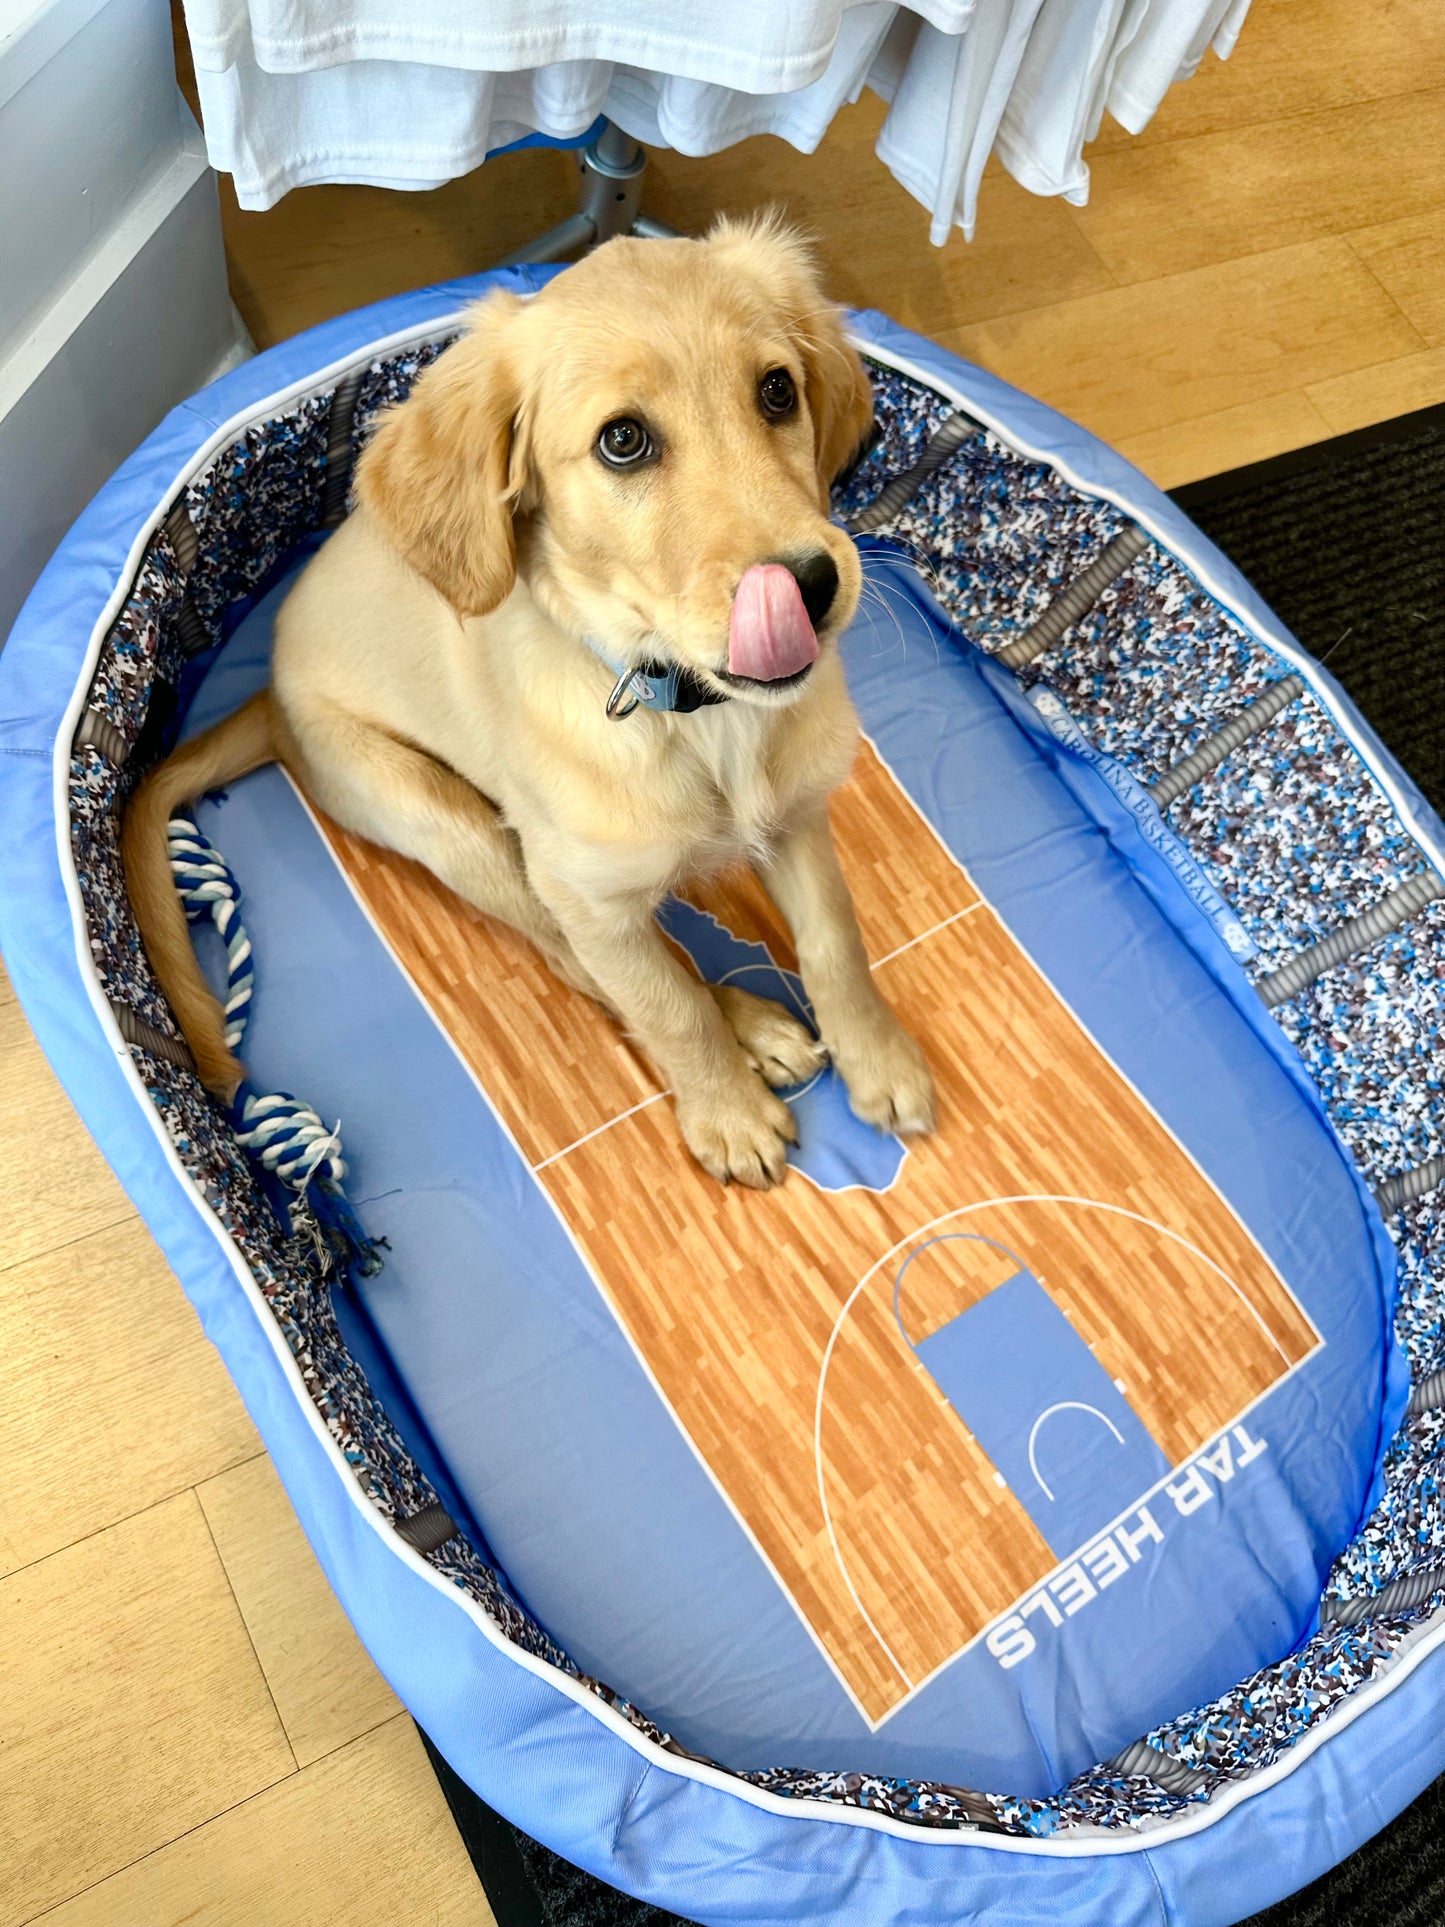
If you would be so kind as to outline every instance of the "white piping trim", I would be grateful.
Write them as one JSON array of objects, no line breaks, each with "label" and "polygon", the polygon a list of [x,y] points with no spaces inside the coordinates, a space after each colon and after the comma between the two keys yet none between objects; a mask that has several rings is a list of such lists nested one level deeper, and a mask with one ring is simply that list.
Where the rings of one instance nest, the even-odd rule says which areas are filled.
[{"label": "white piping trim", "polygon": [[[364,1493],[314,1404],[296,1362],[243,1257],[184,1166],[134,1064],[99,981],[89,944],[83,901],[69,841],[68,772],[70,748],[105,636],[130,588],[146,547],[176,491],[246,424],[381,354],[386,347],[426,341],[461,320],[458,312],[417,329],[404,329],[330,365],[321,374],[257,401],[227,421],[178,474],[157,512],[139,531],[119,580],[94,628],[54,749],[54,789],[58,868],[71,907],[78,973],[100,1028],[168,1165],[216,1240],[302,1409],[303,1417],[331,1461],[354,1505],[401,1562],[471,1619],[492,1647],[586,1711],[657,1771],[694,1781],[797,1825],[807,1821],[880,1832],[922,1850],[1033,1855],[1048,1858],[1093,1858],[1149,1850],[1212,1826],[1243,1801],[1266,1791],[1382,1698],[1445,1642],[1445,1615],[1379,1678],[1347,1698],[1279,1760],[1219,1792],[1206,1807],[1122,1840],[1094,1828],[1057,1841],[937,1830],[874,1812],[774,1794],[721,1769],[669,1754],[553,1665],[535,1658],[506,1638],[475,1602],[443,1578],[391,1527]],[[975,409],[931,376],[865,342],[870,357],[905,371],[975,414]]]}]

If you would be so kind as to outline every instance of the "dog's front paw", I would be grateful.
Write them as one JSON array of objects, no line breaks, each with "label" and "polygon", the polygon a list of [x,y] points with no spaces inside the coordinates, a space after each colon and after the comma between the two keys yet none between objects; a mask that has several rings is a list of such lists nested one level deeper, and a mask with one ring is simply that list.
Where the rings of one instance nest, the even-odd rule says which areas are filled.
[{"label": "dog's front paw", "polygon": [[724,1184],[735,1181],[756,1189],[768,1189],[785,1176],[788,1145],[797,1143],[797,1129],[791,1112],[752,1069],[740,1065],[741,1074],[723,1090],[691,1097],[677,1096],[677,1114],[685,1141],[699,1165]]},{"label": "dog's front paw", "polygon": [[805,1026],[778,1003],[732,986],[711,986],[713,996],[753,1069],[774,1089],[803,1084],[820,1072],[828,1060],[824,1047]]},{"label": "dog's front paw", "polygon": [[907,1136],[933,1131],[936,1119],[933,1078],[919,1046],[884,1005],[877,1012],[847,1028],[841,1036],[828,1039],[832,1058],[848,1089],[851,1108],[858,1117],[882,1131]]}]

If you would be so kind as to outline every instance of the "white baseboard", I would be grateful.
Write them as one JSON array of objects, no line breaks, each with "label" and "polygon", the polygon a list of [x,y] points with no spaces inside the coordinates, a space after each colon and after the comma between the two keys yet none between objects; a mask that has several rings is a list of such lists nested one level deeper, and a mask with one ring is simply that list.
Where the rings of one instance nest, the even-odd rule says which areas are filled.
[{"label": "white baseboard", "polygon": [[171,407],[255,351],[228,293],[215,184],[200,134],[175,85],[168,0],[0,0],[0,434],[0,639],[57,541],[98,487]]},{"label": "white baseboard", "polygon": [[59,297],[0,373],[0,494],[7,534],[0,560],[0,637],[7,633],[28,590],[61,537],[97,488],[172,407],[252,351],[227,292],[214,177],[202,163],[161,219],[127,227]]}]

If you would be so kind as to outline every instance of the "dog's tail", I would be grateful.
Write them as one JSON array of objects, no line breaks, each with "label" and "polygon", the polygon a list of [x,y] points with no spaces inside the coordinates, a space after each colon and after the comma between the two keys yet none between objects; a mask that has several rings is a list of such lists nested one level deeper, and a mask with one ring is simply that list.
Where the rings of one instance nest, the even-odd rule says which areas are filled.
[{"label": "dog's tail", "polygon": [[209,1090],[229,1103],[245,1073],[226,1043],[224,1011],[207,985],[195,955],[185,913],[172,876],[167,841],[168,824],[175,809],[279,756],[279,738],[270,690],[253,697],[228,718],[180,747],[142,780],[125,814],[122,841],[126,885],[148,958],[191,1051],[201,1080]]}]

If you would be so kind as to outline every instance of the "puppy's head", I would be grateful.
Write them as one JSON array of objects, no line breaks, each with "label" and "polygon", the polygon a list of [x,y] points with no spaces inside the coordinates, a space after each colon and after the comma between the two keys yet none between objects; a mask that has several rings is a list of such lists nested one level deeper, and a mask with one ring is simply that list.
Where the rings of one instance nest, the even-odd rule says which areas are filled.
[{"label": "puppy's head", "polygon": [[871,389],[802,242],[775,223],[721,223],[705,241],[611,241],[528,301],[497,293],[479,305],[467,335],[420,377],[410,398],[386,417],[360,464],[358,495],[394,545],[464,615],[486,614],[507,596],[519,573],[554,620],[629,660],[662,655],[694,670],[721,693],[768,705],[788,700],[856,609],[862,575],[852,542],[828,520],[828,487],[864,438],[871,419]]}]

